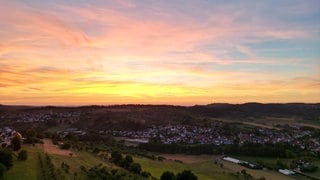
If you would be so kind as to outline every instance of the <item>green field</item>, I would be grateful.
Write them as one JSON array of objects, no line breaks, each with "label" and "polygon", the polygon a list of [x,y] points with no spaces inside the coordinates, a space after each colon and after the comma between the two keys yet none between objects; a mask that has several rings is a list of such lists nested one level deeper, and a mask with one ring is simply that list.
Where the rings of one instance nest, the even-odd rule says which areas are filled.
[{"label": "green field", "polygon": [[18,161],[15,156],[14,159],[14,163],[13,167],[6,172],[4,176],[4,179],[9,180],[15,180],[22,179],[29,180],[38,179],[39,176],[38,171],[39,173],[40,169],[38,162],[38,153],[41,152],[43,152],[39,148],[31,146],[23,146],[23,150],[24,149],[28,151],[28,160],[26,161]]},{"label": "green field", "polygon": [[181,163],[169,160],[161,161],[156,161],[145,158],[135,157],[134,160],[135,161],[141,164],[143,170],[150,172],[154,177],[159,178],[164,171],[171,171],[175,173],[182,172],[180,171],[187,170],[191,170],[197,175],[199,179],[204,180],[209,179],[207,180],[214,179],[233,179],[235,178],[227,173],[232,171],[230,171],[226,170],[218,165],[214,164],[214,162],[213,161],[185,164],[187,163]]}]

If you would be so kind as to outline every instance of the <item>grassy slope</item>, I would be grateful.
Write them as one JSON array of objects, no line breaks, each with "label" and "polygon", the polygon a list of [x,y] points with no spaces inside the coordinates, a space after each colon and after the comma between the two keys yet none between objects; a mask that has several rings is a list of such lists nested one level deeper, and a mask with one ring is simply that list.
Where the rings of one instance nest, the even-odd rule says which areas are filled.
[{"label": "grassy slope", "polygon": [[14,159],[14,164],[12,168],[5,173],[4,178],[4,179],[9,180],[13,180],[22,179],[29,180],[37,179],[39,174],[37,173],[41,170],[40,169],[38,162],[38,153],[42,151],[36,147],[30,146],[23,146],[23,150],[24,149],[28,151],[28,160],[26,161],[18,161],[15,156]]},{"label": "grassy slope", "polygon": [[61,167],[61,163],[63,162],[67,163],[70,167],[70,172],[68,173],[64,173],[64,174],[67,178],[68,179],[72,179],[73,177],[74,172],[77,172],[78,176],[78,179],[85,179],[85,175],[81,172],[80,167],[82,165],[86,167],[88,169],[96,165],[103,164],[103,166],[111,167],[111,164],[104,162],[97,157],[87,152],[76,152],[77,156],[76,157],[64,156],[52,154],[50,155],[52,158],[53,163],[55,166],[55,167],[59,168]]},{"label": "grassy slope", "polygon": [[[18,161],[14,156],[14,164],[12,168],[4,174],[4,180],[18,180],[16,179],[31,180],[38,179],[39,175],[40,169],[38,162],[38,153],[44,153],[42,148],[38,146],[35,147],[27,145],[23,145],[23,149],[28,150],[28,157],[27,161]],[[94,156],[89,153],[85,152],[76,152],[77,157],[64,156],[60,155],[50,154],[53,162],[56,168],[60,168],[62,162],[67,163],[70,167],[70,171],[68,174],[64,173],[67,179],[73,179],[73,173],[77,171],[78,179],[85,179],[85,175],[81,172],[79,167],[82,165],[88,168],[97,165],[101,163],[105,166],[112,166],[109,164],[104,162],[97,157]]]},{"label": "grassy slope", "polygon": [[[246,169],[248,173],[258,178],[263,176],[267,179],[289,179],[289,178],[273,171],[264,171],[247,169],[241,166],[223,161],[224,167],[222,168],[215,164],[213,160],[209,160],[206,162],[181,163],[170,160],[166,160],[162,162],[139,157],[134,157],[135,161],[141,164],[143,170],[150,172],[155,177],[159,178],[164,171],[170,171],[177,173],[186,170],[192,170],[201,180],[212,179],[234,179],[234,177],[227,173],[241,171],[242,169]],[[4,179],[7,180],[23,179],[28,180],[38,179],[40,168],[38,162],[38,153],[44,153],[42,148],[24,145],[23,148],[28,151],[28,161],[18,161],[14,157],[14,166],[10,170],[5,173]],[[85,179],[85,175],[80,171],[79,167],[82,165],[88,168],[97,165],[101,163],[105,166],[112,166],[112,164],[103,161],[91,154],[86,152],[74,152],[78,156],[74,157],[51,154],[52,160],[56,167],[56,168],[60,168],[61,163],[64,162],[70,166],[70,171],[68,174],[64,173],[67,179],[73,179],[73,173],[77,171],[78,179]],[[241,159],[253,162],[255,158],[249,157],[240,157]],[[257,158],[260,160],[270,162],[276,159],[264,158]],[[318,176],[319,171],[312,176]]]}]

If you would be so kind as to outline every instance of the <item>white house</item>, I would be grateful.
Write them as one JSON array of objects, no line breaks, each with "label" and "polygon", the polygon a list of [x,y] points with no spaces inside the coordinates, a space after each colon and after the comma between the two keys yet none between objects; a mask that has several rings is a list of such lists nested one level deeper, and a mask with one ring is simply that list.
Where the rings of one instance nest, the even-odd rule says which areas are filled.
[{"label": "white house", "polygon": [[283,174],[286,175],[292,175],[296,173],[292,171],[287,169],[279,169],[278,171]]},{"label": "white house", "polygon": [[223,157],[223,160],[228,161],[234,163],[239,164],[241,161],[237,159],[229,157]]}]

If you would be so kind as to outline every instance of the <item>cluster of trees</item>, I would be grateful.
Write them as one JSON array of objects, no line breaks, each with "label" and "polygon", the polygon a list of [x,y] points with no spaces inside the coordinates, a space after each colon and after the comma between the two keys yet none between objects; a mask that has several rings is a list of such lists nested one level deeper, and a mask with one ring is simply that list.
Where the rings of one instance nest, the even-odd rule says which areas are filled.
[{"label": "cluster of trees", "polygon": [[[26,139],[24,141],[25,143],[30,144],[34,144],[40,142],[40,141],[41,136],[43,138],[42,136],[39,135],[38,134],[35,130],[31,129],[29,129],[25,131],[24,134],[24,135]],[[40,138],[39,137],[37,136],[40,136]]]},{"label": "cluster of trees", "polygon": [[83,172],[87,174],[88,178],[88,179],[93,180],[110,179],[123,180],[132,179],[139,180],[143,180],[146,178],[137,174],[131,173],[121,169],[111,169],[104,166],[102,166],[102,164],[97,165],[99,166],[95,166],[87,170],[84,167],[80,168]]},{"label": "cluster of trees", "polygon": [[288,143],[266,144],[262,144],[246,143],[242,145],[235,144],[233,145],[224,145],[218,146],[210,144],[192,145],[171,144],[155,143],[147,143],[145,144],[139,144],[139,148],[149,151],[155,152],[172,153],[177,153],[192,154],[196,155],[201,154],[220,154],[243,155],[252,156],[269,157],[288,158],[292,158],[299,155],[305,155],[309,152],[303,150],[299,147],[294,146]]},{"label": "cluster of trees", "polygon": [[160,180],[197,180],[198,178],[192,171],[188,170],[185,170],[181,172],[176,174],[176,176],[173,172],[167,171],[163,172],[163,173],[160,178]]},{"label": "cluster of trees", "polygon": [[139,174],[145,177],[149,177],[151,174],[148,172],[142,171],[141,165],[138,163],[134,162],[134,161],[132,157],[133,156],[127,155],[124,157],[122,155],[119,151],[113,151],[111,154],[111,156],[110,161],[117,165],[126,169],[131,172],[137,174]]}]

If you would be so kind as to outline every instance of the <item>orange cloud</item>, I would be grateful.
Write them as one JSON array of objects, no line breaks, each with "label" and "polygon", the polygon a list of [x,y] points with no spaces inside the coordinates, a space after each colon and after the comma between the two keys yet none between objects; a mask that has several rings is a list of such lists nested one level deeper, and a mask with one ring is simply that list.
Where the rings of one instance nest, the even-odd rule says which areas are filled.
[{"label": "orange cloud", "polygon": [[[177,15],[163,12],[158,12],[167,18],[159,19],[148,17],[142,18],[123,11],[107,7],[87,6],[82,7],[57,5],[52,7],[55,11],[35,8],[22,3],[7,1],[0,6],[0,71],[0,103],[51,104],[142,103],[169,103],[178,104],[211,103],[212,99],[222,102],[235,102],[256,101],[269,102],[273,101],[286,102],[297,101],[303,96],[303,101],[314,102],[319,101],[319,79],[309,78],[317,74],[313,71],[308,73],[301,70],[295,72],[263,70],[263,66],[278,66],[291,65],[299,61],[299,58],[281,58],[277,59],[264,57],[245,45],[248,42],[252,43],[263,42],[267,40],[280,40],[298,38],[304,38],[309,36],[307,32],[298,28],[290,29],[279,26],[264,25],[265,21],[255,19],[251,21],[239,23],[237,19],[242,12],[228,13],[222,12],[206,16],[206,20],[189,19],[180,14],[182,20],[172,19]],[[235,60],[230,54],[234,49],[248,57]],[[125,1],[118,1],[123,7],[134,8],[135,4]],[[236,65],[244,65],[236,69]]]}]

